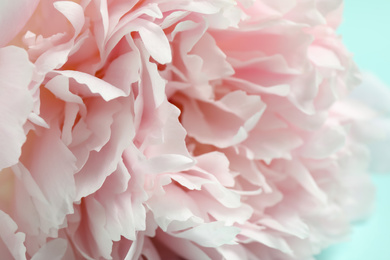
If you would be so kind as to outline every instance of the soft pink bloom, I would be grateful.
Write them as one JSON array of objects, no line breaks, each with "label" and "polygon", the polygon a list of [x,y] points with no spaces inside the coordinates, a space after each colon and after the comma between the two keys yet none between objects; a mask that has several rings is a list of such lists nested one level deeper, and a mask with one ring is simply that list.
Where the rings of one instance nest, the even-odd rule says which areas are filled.
[{"label": "soft pink bloom", "polygon": [[367,144],[373,135],[363,123],[376,116],[375,111],[345,97],[359,82],[357,69],[335,30],[341,19],[342,4],[340,0],[242,0],[237,2],[228,0],[141,0],[16,1],[8,0],[0,3],[0,123],[0,239],[0,255],[5,259],[198,259],[263,259],[308,259],[347,234],[352,220],[367,215],[374,192],[367,173],[370,153]]}]

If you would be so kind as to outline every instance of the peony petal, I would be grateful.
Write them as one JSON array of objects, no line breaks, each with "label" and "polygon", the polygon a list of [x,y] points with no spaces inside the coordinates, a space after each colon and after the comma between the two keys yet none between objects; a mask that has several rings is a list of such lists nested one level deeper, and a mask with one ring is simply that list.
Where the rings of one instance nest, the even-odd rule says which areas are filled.
[{"label": "peony petal", "polygon": [[23,0],[19,1],[5,0],[0,2],[0,31],[2,32],[2,36],[0,38],[0,47],[4,46],[12,40],[20,31],[28,21],[31,16],[34,12],[40,0]]},{"label": "peony petal", "polygon": [[295,162],[287,162],[286,168],[289,174],[306,190],[310,193],[322,203],[327,203],[327,197],[325,193],[320,189],[308,170],[309,169],[306,169],[304,165],[298,161],[293,161]]},{"label": "peony petal", "polygon": [[[174,252],[175,256],[177,255],[186,259],[208,260],[212,260],[211,259],[201,248],[191,241],[187,240],[188,239],[177,238],[173,236],[168,235],[167,233],[161,232],[161,230],[158,230],[157,234],[157,238],[158,238],[160,243],[161,243]],[[163,258],[166,255],[162,255]]]},{"label": "peony petal", "polygon": [[218,152],[213,152],[205,154],[200,156],[196,157],[197,162],[196,166],[208,172],[213,174],[223,186],[228,187],[232,187],[234,184],[234,178],[232,173],[229,168],[230,161],[226,158],[225,154]]},{"label": "peony petal", "polygon": [[4,148],[0,152],[0,170],[17,163],[18,159],[21,154],[21,148],[26,139],[23,127],[33,107],[33,100],[28,88],[28,86],[31,80],[34,67],[29,61],[27,54],[24,50],[13,46],[0,48],[0,120],[2,123],[0,130],[0,146]]},{"label": "peony petal", "polygon": [[249,93],[255,93],[262,94],[262,93],[266,94],[270,94],[280,96],[286,96],[290,93],[291,89],[290,85],[285,84],[279,85],[274,85],[269,87],[265,87],[257,84],[255,84],[249,81],[232,77],[225,80],[230,84],[234,86],[236,86],[240,89],[245,91]]},{"label": "peony petal", "polygon": [[64,239],[59,238],[52,240],[40,248],[40,250],[36,253],[34,255],[31,259],[32,260],[44,260],[46,259],[59,260],[63,259],[64,256],[68,245],[67,241]]},{"label": "peony petal", "polygon": [[345,130],[340,127],[336,126],[334,127],[326,127],[312,136],[310,138],[305,144],[302,148],[301,153],[302,156],[307,158],[320,159],[324,158],[336,152],[345,144],[346,140],[346,135]]},{"label": "peony petal", "polygon": [[310,46],[308,53],[309,57],[312,61],[314,63],[318,66],[328,68],[339,70],[344,70],[344,68],[341,64],[339,59],[333,51],[320,46]]},{"label": "peony petal", "polygon": [[[377,102],[386,100],[385,92],[364,94],[363,103],[371,96],[376,110],[367,108],[355,100],[356,96],[345,98],[359,80],[357,69],[335,30],[341,20],[342,0],[165,0],[161,1],[97,0],[46,0],[14,3],[4,0],[0,5],[0,27],[3,31],[0,47],[11,43],[26,49],[10,46],[0,49],[0,86],[0,144],[4,148],[0,155],[0,219],[0,258],[41,259],[231,259],[256,260],[291,259],[309,259],[348,231],[349,221],[368,213],[374,192],[365,172],[368,166],[369,150],[366,143],[386,135],[387,120],[382,121],[380,113],[386,114],[390,108]],[[388,150],[380,150],[385,158]],[[372,127],[385,128],[375,132]]]},{"label": "peony petal", "polygon": [[0,246],[0,254],[3,259],[16,259],[21,260],[26,259],[26,248],[24,245],[25,238],[25,234],[20,232],[15,233],[18,228],[17,224],[13,221],[11,217],[4,212],[0,210],[0,239],[1,237]]},{"label": "peony petal", "polygon": [[[275,218],[264,218],[260,219],[257,223],[281,232],[295,236],[301,239],[304,239],[308,237],[309,233],[309,228],[297,215],[291,214],[293,215],[290,214],[283,219],[279,221],[279,216],[276,216],[276,220]],[[284,212],[280,214],[287,215],[287,209],[286,212]]]},{"label": "peony petal", "polygon": [[[30,192],[30,196],[35,200],[38,200],[34,204],[42,220],[41,224],[30,221],[33,225],[37,225],[45,232],[49,232],[51,228],[58,229],[63,223],[66,215],[73,212],[73,203],[76,193],[74,175],[76,171],[76,158],[64,144],[60,138],[60,130],[53,127],[44,131],[41,136],[30,134],[24,147],[21,159],[22,165],[18,165],[19,178],[21,178],[26,185],[25,189]],[[41,193],[45,196],[41,199]]]},{"label": "peony petal", "polygon": [[175,233],[174,236],[177,237],[188,239],[195,242],[200,245],[206,247],[217,247],[226,244],[235,244],[235,238],[238,233],[240,233],[240,229],[236,227],[228,226],[224,226],[223,222],[213,222],[209,223],[205,223],[198,226],[179,233]]},{"label": "peony petal", "polygon": [[[146,229],[146,211],[143,203],[149,198],[146,193],[142,188],[141,178],[135,174],[132,174],[130,181],[127,179],[131,176],[123,164],[119,164],[118,169],[107,178],[101,189],[96,193],[95,197],[104,208],[105,209],[106,219],[105,227],[112,241],[119,241],[122,236],[130,240],[135,240],[138,232]],[[120,181],[124,181],[120,185],[126,185],[126,189],[123,191],[118,191],[118,185],[114,185]],[[119,177],[120,179],[114,180]]]},{"label": "peony petal", "polygon": [[63,44],[54,47],[50,49],[45,52],[36,60],[35,64],[37,68],[37,71],[40,76],[44,75],[54,69],[57,69],[66,63],[66,62],[74,44],[76,38],[80,32],[85,22],[85,19],[82,7],[75,2],[67,1],[58,1],[54,3],[54,7],[66,17],[71,24],[74,29],[74,34],[72,38],[67,42]]},{"label": "peony petal", "polygon": [[289,245],[288,244],[285,239],[282,238],[264,231],[253,229],[246,228],[248,229],[242,229],[241,235],[245,236],[271,248],[274,248],[283,252],[289,255],[293,256],[293,252]]},{"label": "peony petal", "polygon": [[186,131],[180,123],[178,119],[180,112],[175,106],[164,100],[163,102],[151,115],[149,121],[142,122],[142,127],[138,132],[137,141],[144,137],[140,149],[145,155],[147,159],[142,162],[140,167],[145,169],[145,173],[159,173],[173,171],[178,171],[187,169],[195,163],[188,151],[185,143]]},{"label": "peony petal", "polygon": [[82,72],[76,71],[56,71],[56,73],[60,74],[66,77],[71,78],[75,80],[79,83],[87,86],[89,90],[93,93],[97,93],[97,94],[101,95],[104,100],[109,101],[115,98],[119,97],[126,96],[126,93],[122,91],[122,90],[115,87],[109,83],[91,75]]},{"label": "peony petal", "polygon": [[271,131],[261,131],[255,130],[251,134],[249,138],[242,145],[246,146],[253,155],[254,158],[261,159],[269,163],[274,159],[279,158],[291,159],[291,151],[296,148],[303,144],[303,140],[297,135],[287,129],[279,129]]},{"label": "peony petal", "polygon": [[58,98],[66,102],[70,102],[80,104],[83,106],[83,100],[78,96],[74,94],[69,91],[69,80],[67,77],[59,75],[55,77],[46,83],[45,86],[48,89]]},{"label": "peony petal", "polygon": [[138,236],[133,242],[129,250],[124,259],[124,260],[128,260],[139,259],[141,255],[142,251],[142,249],[145,237],[141,231],[140,233],[139,231]]},{"label": "peony petal", "polygon": [[113,243],[107,231],[104,226],[106,222],[105,208],[93,197],[89,197],[84,200],[82,205],[80,206],[81,208],[82,218],[79,224],[79,226],[74,237],[77,247],[86,259],[98,259],[102,257],[106,259],[110,258]]},{"label": "peony petal", "polygon": [[112,134],[110,142],[106,145],[98,152],[91,152],[91,153],[86,164],[75,176],[77,191],[76,200],[80,200],[81,198],[97,191],[102,185],[105,179],[117,169],[118,163],[122,160],[121,156],[123,152],[129,145],[131,141],[131,135],[127,135],[133,131],[132,126],[125,114],[123,113],[117,116],[115,122],[112,127]]},{"label": "peony petal", "polygon": [[144,243],[143,247],[144,246],[143,250],[142,255],[148,259],[162,260],[157,250],[151,241],[152,240],[147,237],[145,237]]},{"label": "peony petal", "polygon": [[237,153],[233,151],[227,151],[226,154],[229,158],[230,166],[232,170],[238,172],[240,176],[241,176],[251,183],[261,187],[264,192],[271,192],[271,189],[263,173],[259,169],[255,161],[251,161],[245,156]]},{"label": "peony petal", "polygon": [[106,0],[99,0],[94,2],[96,5],[96,9],[99,9],[98,13],[100,17],[100,21],[96,26],[95,30],[96,36],[96,41],[98,42],[100,51],[101,50],[103,50],[103,46],[107,38],[109,27],[109,23],[108,4]]},{"label": "peony petal", "polygon": [[209,33],[205,33],[196,43],[191,50],[190,55],[198,55],[202,60],[202,70],[200,73],[193,71],[190,64],[187,65],[190,73],[194,73],[198,77],[203,73],[207,75],[207,80],[214,80],[230,76],[234,74],[234,70],[230,64],[226,60],[226,56],[218,47],[215,41]]},{"label": "peony petal", "polygon": [[172,61],[172,56],[170,46],[165,34],[162,30],[160,26],[142,19],[138,19],[139,27],[139,33],[144,44],[146,49],[153,58],[158,62],[162,64],[168,63]]},{"label": "peony petal", "polygon": [[283,14],[288,12],[289,11],[296,5],[296,1],[292,0],[275,0],[277,1],[269,0],[263,0],[263,2],[273,9]]},{"label": "peony petal", "polygon": [[212,216],[218,221],[224,222],[226,226],[232,226],[236,223],[243,224],[250,219],[253,213],[253,208],[247,204],[233,205],[236,207],[227,207],[221,203],[213,197],[205,193],[198,192],[194,192],[190,195],[196,200],[202,203],[202,207],[208,214]]},{"label": "peony petal", "polygon": [[[166,231],[172,222],[183,222],[190,227],[202,222],[204,221],[198,216],[201,216],[197,203],[190,196],[184,192],[179,188],[172,185],[167,185],[169,186],[164,187],[165,193],[163,196],[154,196],[147,201],[147,204],[153,213],[155,220],[159,226],[162,230]],[[176,203],[172,203],[173,200]]]},{"label": "peony petal", "polygon": [[[120,56],[113,61],[108,68],[103,79],[105,82],[109,83],[118,88],[124,92],[126,97],[130,94],[131,84],[135,82],[139,79],[141,66],[140,61],[137,56],[136,52],[130,52]],[[131,70],[128,69],[131,68]]]},{"label": "peony petal", "polygon": [[248,95],[241,91],[235,91],[228,94],[218,101],[198,102],[191,100],[183,100],[182,103],[186,102],[183,111],[182,119],[183,125],[186,129],[189,135],[195,137],[200,143],[208,143],[223,148],[240,143],[248,137],[248,133],[260,118],[265,108],[265,105],[258,96]]},{"label": "peony petal", "polygon": [[189,168],[194,165],[195,161],[193,159],[186,156],[175,154],[166,154],[164,155],[156,156],[140,163],[136,168],[147,174],[153,174],[170,172],[174,172],[188,169]]}]

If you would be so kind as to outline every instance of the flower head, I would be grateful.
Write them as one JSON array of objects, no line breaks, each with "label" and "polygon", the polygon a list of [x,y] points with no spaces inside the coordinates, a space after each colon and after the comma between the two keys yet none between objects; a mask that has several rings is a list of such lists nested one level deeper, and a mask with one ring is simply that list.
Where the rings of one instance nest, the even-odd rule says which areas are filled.
[{"label": "flower head", "polygon": [[0,145],[5,148],[0,155],[0,216],[2,220],[0,254],[20,259],[172,259],[306,259],[340,238],[348,231],[351,220],[364,215],[371,201],[372,187],[366,174],[369,152],[357,130],[356,121],[370,116],[370,110],[359,110],[362,114],[345,113],[356,109],[344,99],[359,81],[356,67],[335,31],[340,21],[342,1],[307,1],[157,0],[90,0],[68,1],[38,0],[32,1],[5,2],[6,8],[0,8],[0,27],[4,33],[0,43],[0,110],[1,114]]}]

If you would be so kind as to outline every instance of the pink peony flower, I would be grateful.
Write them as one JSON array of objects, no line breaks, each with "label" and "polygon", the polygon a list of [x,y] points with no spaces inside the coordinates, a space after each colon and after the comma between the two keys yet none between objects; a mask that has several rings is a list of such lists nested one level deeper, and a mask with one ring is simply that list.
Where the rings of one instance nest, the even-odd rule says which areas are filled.
[{"label": "pink peony flower", "polygon": [[342,4],[340,0],[263,0],[219,1],[199,0],[89,0],[67,1],[41,0],[5,0],[0,5],[0,84],[0,146],[4,148],[0,153],[0,254],[3,259],[241,259],[308,259],[347,234],[351,221],[365,215],[369,210],[374,191],[366,172],[370,153],[361,122],[374,116],[375,111],[345,98],[359,81],[356,67],[335,31],[341,19]]}]

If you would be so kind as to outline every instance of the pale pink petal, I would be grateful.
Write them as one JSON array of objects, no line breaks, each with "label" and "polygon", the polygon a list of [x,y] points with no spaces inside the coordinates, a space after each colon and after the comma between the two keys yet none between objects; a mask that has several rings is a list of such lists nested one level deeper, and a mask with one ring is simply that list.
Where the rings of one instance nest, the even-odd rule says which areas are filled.
[{"label": "pale pink petal", "polygon": [[172,56],[170,46],[165,34],[160,27],[152,23],[139,19],[138,21],[140,24],[139,33],[144,44],[146,49],[153,58],[159,63],[163,64],[171,62]]},{"label": "pale pink petal", "polygon": [[105,209],[97,200],[92,197],[87,197],[84,201],[79,210],[82,215],[80,223],[78,228],[74,236],[74,240],[77,248],[84,257],[88,259],[97,259],[101,257],[108,259],[110,258],[112,247],[112,241],[107,231],[104,227],[104,223],[106,222]]},{"label": "pale pink petal", "polygon": [[244,90],[249,93],[268,94],[270,94],[280,96],[287,96],[290,92],[290,86],[286,84],[277,85],[269,86],[271,87],[266,87],[256,84],[253,83],[249,81],[240,79],[238,78],[229,78],[225,81],[230,85],[236,86],[239,89]]},{"label": "pale pink petal", "polygon": [[242,204],[237,206],[231,207],[227,207],[219,202],[216,198],[203,193],[197,192],[199,193],[192,192],[191,196],[198,201],[202,202],[203,208],[212,216],[217,220],[223,222],[227,226],[232,226],[237,223],[240,224],[244,224],[252,216],[253,212],[253,208],[247,204]]},{"label": "pale pink petal", "polygon": [[166,247],[170,249],[171,252],[167,253],[164,254],[163,250],[161,256],[164,258],[171,256],[171,258],[177,256],[187,259],[195,258],[201,260],[212,260],[201,248],[191,241],[184,239],[176,238],[165,233],[159,230],[156,237],[159,239],[159,243],[163,244]]},{"label": "pale pink petal", "polygon": [[308,53],[309,57],[317,66],[339,70],[344,70],[344,68],[341,64],[340,61],[336,55],[332,50],[327,49],[320,46],[310,46]]},{"label": "pale pink petal", "polygon": [[167,154],[156,157],[151,158],[146,161],[141,162],[136,169],[148,174],[154,174],[161,173],[172,172],[189,169],[194,163],[194,160],[188,157],[182,155],[172,154]]},{"label": "pale pink petal", "polygon": [[58,73],[64,76],[75,80],[79,83],[84,85],[88,87],[88,88],[92,93],[96,93],[100,95],[101,95],[104,100],[109,101],[115,98],[121,97],[122,96],[126,96],[126,93],[124,92],[120,89],[115,87],[109,83],[93,76],[82,72],[76,71],[55,71]]},{"label": "pale pink petal", "polygon": [[154,116],[155,120],[148,128],[146,124],[143,129],[140,129],[139,133],[141,133],[146,129],[148,129],[150,133],[155,133],[152,135],[147,135],[144,133],[145,138],[143,141],[143,145],[142,149],[145,155],[150,158],[156,156],[164,154],[180,154],[189,157],[191,157],[187,149],[185,142],[186,135],[186,131],[184,127],[179,123],[180,110],[176,107],[169,103],[170,102],[165,101],[155,112]]},{"label": "pale pink petal", "polygon": [[[367,175],[370,153],[367,143],[387,137],[388,118],[387,91],[377,91],[374,80],[351,96],[347,97],[359,80],[358,70],[336,30],[341,20],[342,0],[243,0],[239,1],[179,0],[150,1],[106,0],[59,1],[45,0],[15,3],[5,0],[0,5],[0,28],[4,31],[0,46],[14,44],[0,49],[0,119],[2,123],[0,142],[4,149],[0,156],[0,216],[3,220],[0,244],[1,257],[21,259],[180,259],[307,260],[348,233],[351,221],[366,215],[372,207],[373,187]],[[380,153],[386,157],[388,150],[382,149]]]},{"label": "pale pink petal", "polygon": [[[166,231],[172,222],[183,222],[187,223],[188,227],[198,224],[203,222],[197,203],[190,196],[185,193],[179,188],[172,185],[168,185],[167,187],[164,187],[165,193],[163,196],[155,196],[149,199],[147,203],[148,206],[152,211],[156,221],[159,225],[162,230]],[[171,201],[175,201],[175,203],[171,203]]]},{"label": "pale pink petal", "polygon": [[259,119],[266,106],[259,97],[247,95],[243,92],[237,91],[226,94],[222,99],[217,101],[199,102],[185,99],[181,102],[185,103],[182,119],[183,125],[186,128],[189,135],[195,137],[200,143],[209,143],[222,148],[242,142],[248,137],[248,133],[254,126]]},{"label": "pale pink petal", "polygon": [[74,94],[69,91],[69,80],[67,77],[59,75],[55,77],[46,83],[45,86],[48,89],[58,98],[63,100],[67,102],[75,103],[83,105],[83,101],[79,96]]},{"label": "pale pink petal", "polygon": [[22,49],[12,46],[0,49],[0,109],[0,118],[2,125],[0,132],[0,146],[4,148],[0,153],[0,169],[5,168],[17,163],[21,153],[21,148],[26,139],[23,126],[32,110],[33,100],[28,88],[28,86],[31,80],[34,67],[28,60],[27,53]]},{"label": "pale pink petal", "polygon": [[59,238],[52,240],[40,248],[40,250],[36,253],[34,255],[31,259],[32,260],[44,260],[49,258],[55,260],[59,260],[63,259],[65,253],[68,245],[67,241],[63,239]]},{"label": "pale pink petal", "polygon": [[0,40],[0,47],[4,46],[12,40],[20,31],[28,21],[31,16],[35,10],[40,0],[25,0],[19,1],[5,0],[0,2],[0,30],[2,33]]},{"label": "pale pink petal", "polygon": [[132,174],[131,179],[128,171],[123,164],[119,164],[118,169],[107,178],[101,189],[94,196],[102,205],[105,209],[106,219],[105,227],[111,239],[115,241],[121,241],[121,236],[131,240],[135,240],[139,231],[146,229],[145,223],[146,215],[146,211],[143,204],[148,198],[147,194],[143,191],[142,182],[144,180],[135,174]]},{"label": "pale pink petal", "polygon": [[60,67],[66,62],[74,44],[75,39],[80,32],[84,24],[85,20],[82,7],[76,3],[69,1],[59,1],[54,3],[55,8],[65,16],[71,24],[74,29],[74,34],[69,41],[63,44],[54,47],[45,52],[36,60],[35,64],[39,74],[45,74],[53,69],[57,69]]},{"label": "pale pink petal", "polygon": [[256,257],[255,255],[251,254],[250,253],[246,248],[239,244],[235,245],[224,245],[217,248],[217,249],[225,259],[238,260],[244,260],[255,259]]},{"label": "pale pink petal", "polygon": [[289,255],[293,255],[293,251],[292,250],[285,240],[281,237],[279,237],[268,232],[263,231],[258,228],[257,229],[252,227],[254,229],[249,228],[243,229],[241,233],[241,235],[242,235],[253,241],[256,241],[271,248],[274,248],[280,251]]},{"label": "pale pink petal", "polygon": [[344,145],[346,136],[345,130],[340,127],[327,127],[322,129],[316,133],[307,140],[300,153],[304,157],[318,159],[324,158],[337,151]]},{"label": "pale pink petal", "polygon": [[[16,181],[14,185],[14,194],[11,195],[18,201],[17,206],[13,210],[14,217],[18,221],[20,226],[19,228],[27,233],[38,233],[40,229],[44,232],[50,232],[50,228],[58,226],[55,217],[53,217],[53,213],[49,213],[46,211],[50,211],[50,205],[48,201],[37,183],[26,168],[21,164],[12,167],[12,174],[16,177]],[[40,225],[41,221],[45,223],[44,225]]]},{"label": "pale pink petal", "polygon": [[293,214],[288,215],[286,214],[288,213],[284,212],[283,213],[278,215],[282,215],[282,219],[281,217],[277,215],[273,215],[273,218],[269,218],[265,217],[256,222],[261,225],[262,225],[287,234],[291,234],[292,236],[296,236],[301,239],[304,239],[308,237],[309,229],[309,228],[298,216]]},{"label": "pale pink petal", "polygon": [[[230,168],[244,178],[249,182],[254,184],[262,188],[266,192],[270,192],[271,189],[263,173],[259,169],[255,161],[249,160],[246,155],[239,154],[234,151],[226,151],[225,154],[229,157]],[[229,186],[226,183],[225,186]]]},{"label": "pale pink petal", "polygon": [[286,0],[288,1],[282,0],[273,1],[271,0],[264,0],[263,3],[267,5],[271,8],[283,14],[288,12],[289,11],[296,5],[296,1],[292,0]]},{"label": "pale pink petal", "polygon": [[15,259],[22,260],[26,259],[26,249],[24,245],[25,236],[26,235],[20,232],[16,232],[18,228],[17,224],[11,219],[9,215],[0,210],[0,239],[1,237],[0,246],[0,253],[2,258],[7,259]]},{"label": "pale pink petal", "polygon": [[142,251],[142,255],[148,259],[162,260],[161,259],[161,258],[158,251],[152,243],[150,238],[146,237],[144,241],[144,243]]},{"label": "pale pink petal", "polygon": [[242,144],[245,145],[252,155],[251,157],[264,160],[264,161],[269,162],[276,158],[283,158],[287,159],[291,158],[291,151],[296,148],[297,148],[303,144],[303,140],[296,134],[293,133],[287,129],[278,129],[271,131],[260,131],[254,130],[250,137]]},{"label": "pale pink petal", "polygon": [[96,6],[97,12],[96,12],[98,16],[101,16],[98,18],[94,18],[99,21],[96,25],[94,32],[96,33],[96,40],[99,46],[100,51],[104,48],[103,44],[104,44],[107,38],[109,28],[110,24],[109,22],[108,5],[107,1],[103,0],[98,0],[100,1],[93,1]]},{"label": "pale pink petal", "polygon": [[237,227],[229,226],[225,226],[223,222],[213,222],[209,223],[206,223],[190,229],[174,234],[175,237],[184,238],[193,241],[202,246],[209,247],[217,247],[226,244],[235,244],[235,238],[238,233],[240,233],[240,229]]},{"label": "pale pink petal", "polygon": [[326,21],[324,17],[320,12],[317,7],[317,2],[312,1],[308,0],[298,0],[297,2],[296,0],[296,4],[294,7],[291,11],[285,15],[294,22],[307,24],[313,26],[324,24],[326,23]]},{"label": "pale pink petal", "polygon": [[[130,94],[131,84],[136,82],[139,78],[140,71],[141,67],[140,61],[137,56],[133,51],[128,53],[124,54],[119,57],[112,62],[108,68],[103,79],[105,81],[122,90],[127,97]],[[132,68],[129,72],[127,69],[131,67]]]},{"label": "pale pink petal", "polygon": [[114,116],[114,122],[111,128],[111,135],[110,142],[104,146],[100,151],[92,151],[85,165],[75,176],[77,190],[76,201],[98,190],[102,185],[106,177],[113,173],[122,159],[121,158],[123,152],[129,145],[132,139],[133,128],[133,124],[131,121],[132,117],[129,111],[123,110]]},{"label": "pale pink petal", "polygon": [[223,153],[215,152],[210,153],[206,154],[196,157],[198,167],[202,169],[213,174],[223,186],[228,187],[232,187],[234,184],[234,177],[232,173],[229,169],[230,162]]},{"label": "pale pink petal", "polygon": [[[76,159],[74,156],[61,140],[59,129],[54,128],[44,131],[41,136],[31,134],[24,148],[21,160],[23,164],[18,166],[19,176],[26,186],[26,190],[30,193],[31,198],[39,201],[33,204],[37,207],[38,213],[43,221],[39,226],[44,232],[48,232],[52,228],[57,229],[64,221],[66,214],[73,213],[73,203],[76,193],[74,175],[76,171]],[[33,226],[38,224],[30,220]]]},{"label": "pale pink petal", "polygon": [[141,122],[140,128],[135,139],[137,143],[142,143],[140,150],[142,151],[146,158],[139,162],[140,164],[136,166],[138,170],[142,171],[146,174],[152,174],[178,171],[187,169],[195,163],[195,162],[187,150],[185,140],[186,132],[178,120],[179,114],[179,110],[174,106],[166,101],[165,101],[154,111],[148,117],[144,116]]},{"label": "pale pink petal", "polygon": [[139,232],[137,237],[138,238],[134,240],[129,250],[124,259],[125,260],[139,259],[141,255],[143,247],[143,245],[145,237],[142,232]]},{"label": "pale pink petal", "polygon": [[315,198],[316,198],[322,203],[326,203],[327,201],[327,197],[325,193],[320,189],[308,170],[308,169],[297,160],[298,161],[286,163],[286,167],[287,171],[290,175],[293,178],[306,190]]}]

